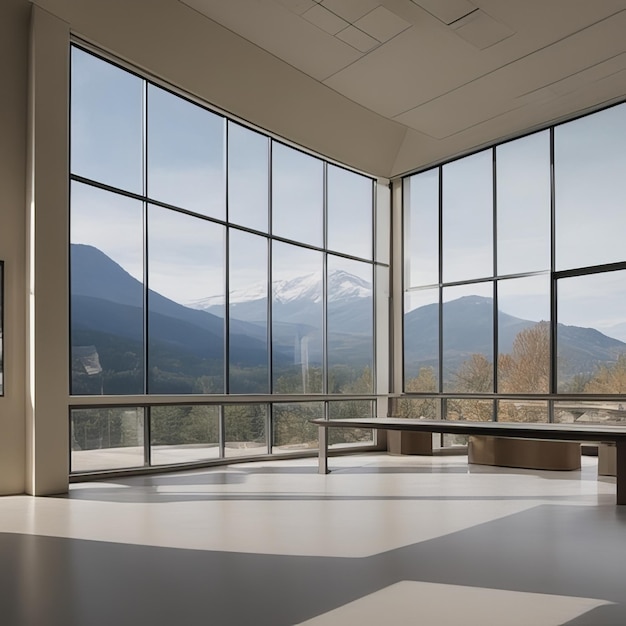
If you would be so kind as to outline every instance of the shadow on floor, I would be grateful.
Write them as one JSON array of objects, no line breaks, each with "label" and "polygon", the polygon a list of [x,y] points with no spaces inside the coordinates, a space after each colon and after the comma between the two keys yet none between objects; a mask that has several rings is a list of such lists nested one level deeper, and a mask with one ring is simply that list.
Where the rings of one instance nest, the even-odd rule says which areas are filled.
[{"label": "shadow on floor", "polygon": [[[419,581],[493,589],[601,599],[618,604],[601,607],[570,621],[569,625],[624,624],[626,612],[626,512],[619,507],[544,505],[441,537],[363,558],[304,557],[177,549],[0,532],[0,605],[5,626],[102,626],[140,624],[162,626],[199,624],[281,626],[297,624],[402,581]],[[458,607],[461,624],[464,607]]]}]

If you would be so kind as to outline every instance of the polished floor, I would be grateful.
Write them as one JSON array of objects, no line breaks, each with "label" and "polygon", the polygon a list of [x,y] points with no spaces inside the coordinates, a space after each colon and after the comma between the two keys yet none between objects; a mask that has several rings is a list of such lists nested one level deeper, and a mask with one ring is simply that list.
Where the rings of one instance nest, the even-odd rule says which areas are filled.
[{"label": "polished floor", "polygon": [[318,476],[315,459],[258,462],[198,471],[74,484],[68,496],[43,498],[20,496],[0,498],[0,625],[5,626],[186,626],[192,624],[274,626],[305,624],[310,626],[353,625],[487,626],[626,625],[626,507],[615,507],[615,479],[598,479],[595,459],[585,458],[582,472],[539,472],[467,465],[467,457],[395,457],[372,454],[331,458],[331,475]]}]

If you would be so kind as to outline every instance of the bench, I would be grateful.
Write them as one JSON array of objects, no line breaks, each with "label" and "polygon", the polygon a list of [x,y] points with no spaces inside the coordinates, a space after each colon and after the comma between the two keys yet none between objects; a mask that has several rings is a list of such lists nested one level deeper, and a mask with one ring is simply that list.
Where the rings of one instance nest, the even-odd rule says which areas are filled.
[{"label": "bench", "polygon": [[395,418],[337,419],[336,420],[314,419],[309,421],[319,427],[319,473],[328,474],[328,428],[334,427],[347,428],[379,429],[397,431],[440,433],[463,435],[507,437],[530,439],[584,442],[585,441],[614,443],[616,447],[616,505],[626,505],[626,427],[614,426],[598,426],[586,424],[577,425],[563,424],[480,422]]}]

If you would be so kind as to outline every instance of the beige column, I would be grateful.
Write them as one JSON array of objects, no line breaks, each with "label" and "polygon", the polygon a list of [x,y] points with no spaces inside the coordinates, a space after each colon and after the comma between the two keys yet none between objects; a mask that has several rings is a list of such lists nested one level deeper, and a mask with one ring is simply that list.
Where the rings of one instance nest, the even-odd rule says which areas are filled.
[{"label": "beige column", "polygon": [[69,25],[38,7],[32,6],[29,90],[29,121],[27,203],[27,287],[28,291],[26,345],[27,358],[26,371],[26,492],[36,496],[68,491],[68,395],[69,391],[68,322],[68,161]]},{"label": "beige column", "polygon": [[0,260],[4,261],[3,344],[3,394],[0,398],[0,495],[23,493],[25,478],[25,429],[24,425],[25,389],[25,308],[26,304],[25,247],[27,89],[30,4],[27,0],[1,0],[0,5],[0,75],[2,79],[2,93],[0,101]]}]

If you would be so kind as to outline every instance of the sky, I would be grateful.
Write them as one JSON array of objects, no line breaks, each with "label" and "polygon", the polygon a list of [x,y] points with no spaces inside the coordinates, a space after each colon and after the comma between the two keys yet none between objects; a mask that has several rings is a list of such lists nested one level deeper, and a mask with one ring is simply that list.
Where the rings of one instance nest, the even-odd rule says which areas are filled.
[{"label": "sky", "polygon": [[[268,139],[158,87],[146,84],[142,79],[74,48],[72,52],[71,172],[140,195],[144,189],[144,160],[147,156],[147,185],[149,196],[219,220],[225,219],[228,181],[232,218],[238,224],[267,233],[270,159]],[[559,126],[555,129],[556,239],[557,270],[623,260],[626,228],[626,103],[603,111]],[[549,132],[543,131],[497,147],[497,225],[499,274],[549,270],[550,210]],[[150,287],[181,303],[224,293],[225,230],[222,226],[152,206],[148,208]],[[492,220],[493,178],[491,151],[482,151],[443,166],[443,276],[446,282],[492,276],[493,225]],[[95,245],[140,281],[143,277],[143,241],[142,202],[73,182],[71,242]],[[317,246],[323,245],[324,162],[278,142],[271,142],[273,233]],[[328,169],[328,242],[331,249],[372,259],[372,180],[329,164]],[[409,178],[404,190],[408,202],[407,287],[438,283],[438,173],[434,170]],[[564,280],[559,287],[559,322],[608,329],[626,319],[621,309],[626,289],[621,272],[608,277]],[[241,288],[267,281],[267,262],[259,262],[268,247],[264,237],[233,232],[230,267],[233,284]],[[500,303],[504,311],[526,319],[545,319],[546,291],[542,279],[502,283]],[[274,281],[321,271],[320,254],[287,244],[275,244]],[[147,153],[143,149],[143,113],[147,112]],[[227,124],[230,128],[229,179],[226,166]],[[424,299],[415,295],[410,304]]]},{"label": "sky", "polygon": [[[268,233],[269,178],[269,138],[229,121],[229,171],[226,177],[226,119],[153,85],[147,85],[147,191],[151,198],[220,220],[226,219],[226,189],[227,185],[232,222]],[[137,194],[144,193],[143,158],[144,80],[74,48],[72,54],[72,173]],[[148,206],[149,287],[183,304],[211,296],[223,296],[225,269],[225,230],[222,226],[152,205]],[[71,242],[95,245],[139,280],[143,280],[142,202],[75,182],[72,186]],[[323,246],[324,161],[276,142],[272,142],[273,234],[318,246]],[[342,252],[372,258],[372,180],[331,165],[328,169],[328,226],[330,246]],[[267,238],[231,229],[230,265],[231,283],[241,289],[267,282]],[[321,270],[321,255],[296,246],[276,244],[274,280],[284,280]]]}]

